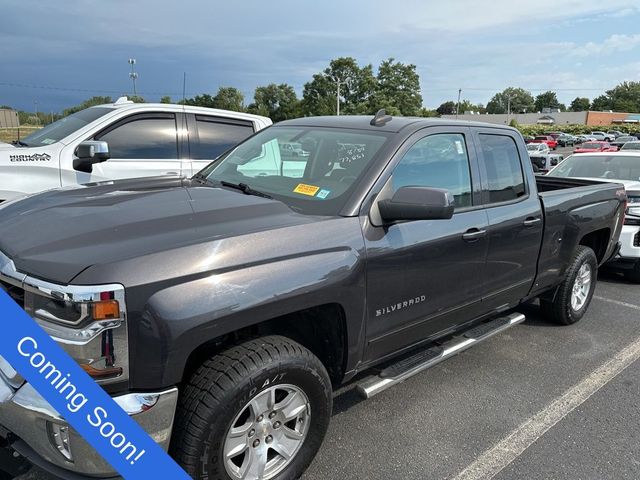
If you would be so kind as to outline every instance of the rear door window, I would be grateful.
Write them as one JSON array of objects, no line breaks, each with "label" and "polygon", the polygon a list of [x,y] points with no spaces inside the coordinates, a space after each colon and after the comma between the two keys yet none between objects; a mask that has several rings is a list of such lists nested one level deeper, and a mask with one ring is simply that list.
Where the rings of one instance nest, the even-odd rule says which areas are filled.
[{"label": "rear door window", "polygon": [[484,160],[485,176],[488,186],[488,203],[498,203],[516,200],[526,195],[526,189],[520,156],[514,139],[508,135],[485,134],[479,134],[480,144]]},{"label": "rear door window", "polygon": [[236,121],[202,115],[196,115],[197,139],[191,141],[191,158],[194,160],[212,160],[239,143],[254,133],[253,124],[248,121]]}]

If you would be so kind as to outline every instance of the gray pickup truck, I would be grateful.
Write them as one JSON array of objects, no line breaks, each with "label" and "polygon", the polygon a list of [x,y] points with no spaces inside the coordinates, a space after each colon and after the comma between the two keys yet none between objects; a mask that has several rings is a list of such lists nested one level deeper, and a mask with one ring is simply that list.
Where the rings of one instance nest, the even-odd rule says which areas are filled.
[{"label": "gray pickup truck", "polygon": [[[190,179],[162,178],[113,181],[48,192],[0,206],[0,285],[196,479],[294,479],[301,475],[319,449],[332,413],[332,388],[368,370],[356,387],[365,399],[525,319],[512,309],[537,297],[548,320],[572,325],[585,314],[595,289],[597,267],[616,253],[626,200],[623,186],[595,181],[535,177],[524,142],[517,130],[500,126],[433,119],[393,118],[380,112],[374,117],[320,117],[285,121],[252,136]],[[0,381],[7,393],[0,404],[1,444],[11,452],[1,458],[25,458],[63,478],[113,478],[114,470],[3,360]],[[305,155],[283,156],[279,145],[298,144]]]}]

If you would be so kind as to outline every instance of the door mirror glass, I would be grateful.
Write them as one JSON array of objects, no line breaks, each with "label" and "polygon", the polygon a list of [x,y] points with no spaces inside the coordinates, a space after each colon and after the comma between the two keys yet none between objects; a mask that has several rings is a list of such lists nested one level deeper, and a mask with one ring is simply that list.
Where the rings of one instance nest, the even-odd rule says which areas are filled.
[{"label": "door mirror glass", "polygon": [[379,201],[378,206],[381,218],[388,223],[405,220],[424,220],[449,219],[453,216],[455,205],[453,196],[448,190],[444,189],[429,187],[409,186],[404,186],[399,188],[394,194],[392,198]]},{"label": "door mirror glass", "polygon": [[75,170],[81,171],[87,173],[92,173],[92,164],[104,162],[110,158],[109,147],[107,142],[103,141],[86,141],[79,144],[75,151],[76,159],[74,159],[73,166]]}]

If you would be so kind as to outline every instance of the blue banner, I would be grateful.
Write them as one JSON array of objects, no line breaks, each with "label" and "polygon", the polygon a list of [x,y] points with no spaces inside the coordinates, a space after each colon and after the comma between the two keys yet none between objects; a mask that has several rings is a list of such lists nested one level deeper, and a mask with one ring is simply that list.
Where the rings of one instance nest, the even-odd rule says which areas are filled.
[{"label": "blue banner", "polygon": [[[154,478],[182,480],[191,478],[177,464],[86,372],[23,310],[0,288],[0,317],[3,327],[0,336],[0,353],[20,375],[24,377],[55,410],[124,478],[133,480]],[[63,374],[52,381],[45,376],[42,367],[48,362]]]}]

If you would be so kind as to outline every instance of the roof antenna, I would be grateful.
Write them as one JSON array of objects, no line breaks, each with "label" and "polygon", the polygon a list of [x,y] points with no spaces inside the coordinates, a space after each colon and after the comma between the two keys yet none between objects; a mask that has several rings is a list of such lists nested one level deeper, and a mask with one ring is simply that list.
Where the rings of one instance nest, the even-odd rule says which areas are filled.
[{"label": "roof antenna", "polygon": [[383,126],[387,123],[392,120],[392,116],[386,114],[386,110],[385,109],[381,109],[379,110],[378,110],[374,117],[370,122],[370,125],[375,126]]}]

